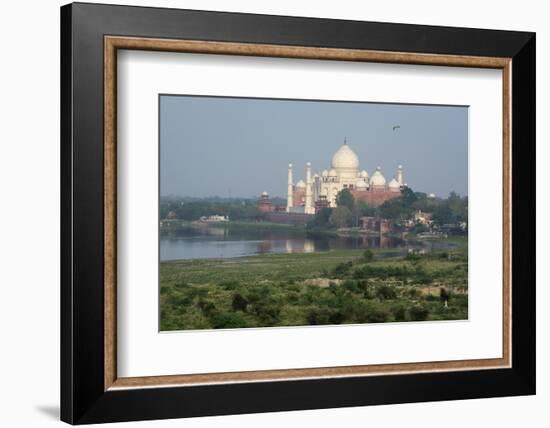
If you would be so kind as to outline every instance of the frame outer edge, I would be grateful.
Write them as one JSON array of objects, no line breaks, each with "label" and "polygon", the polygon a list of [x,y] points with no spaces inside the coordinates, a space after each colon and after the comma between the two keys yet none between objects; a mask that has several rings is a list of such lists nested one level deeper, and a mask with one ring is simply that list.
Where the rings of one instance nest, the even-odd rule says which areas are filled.
[{"label": "frame outer edge", "polygon": [[514,177],[512,184],[512,237],[514,244],[512,248],[512,258],[515,263],[512,273],[513,313],[512,325],[513,333],[513,369],[519,380],[523,394],[536,394],[536,220],[536,64],[536,36],[534,32],[529,39],[512,59],[512,127],[512,165]]},{"label": "frame outer edge", "polygon": [[[535,390],[534,240],[534,150],[535,54],[533,33],[353,22],[346,23],[329,20],[221,13],[89,4],[64,5],[61,12],[61,190],[61,288],[61,360],[61,380],[62,420],[71,423],[106,422],[321,408],[534,394]],[[522,261],[513,272],[516,288],[512,310],[514,315],[513,369],[489,371],[482,377],[476,371],[400,376],[390,380],[373,377],[368,384],[356,378],[311,381],[277,382],[185,388],[143,389],[136,391],[104,391],[103,363],[96,357],[105,350],[103,338],[98,338],[98,330],[103,328],[103,313],[96,315],[101,298],[90,292],[90,285],[95,290],[98,275],[89,270],[90,279],[83,275],[82,263],[92,268],[100,262],[95,259],[87,262],[86,257],[97,255],[97,240],[82,228],[82,191],[87,195],[88,205],[97,214],[92,202],[98,203],[96,183],[87,185],[82,182],[97,167],[95,153],[88,145],[98,143],[104,129],[96,133],[96,126],[100,123],[98,103],[103,99],[97,71],[100,39],[107,34],[155,36],[169,38],[190,38],[255,43],[265,41],[277,43],[290,39],[292,44],[315,39],[322,26],[332,30],[314,43],[343,48],[369,44],[382,51],[385,44],[413,46],[408,51],[421,52],[492,53],[499,57],[513,57],[512,109],[522,117],[512,117],[514,141],[521,139],[522,148],[512,146],[513,165],[521,164],[525,177],[519,184],[516,170],[514,190],[526,184],[533,186],[512,200],[527,203],[513,212],[512,220],[515,225],[518,217],[529,224],[519,228],[528,234],[522,238],[515,228],[513,259]],[[375,29],[383,34],[392,31],[392,37],[372,40],[358,37],[363,30],[372,33]],[[402,38],[405,33],[426,36],[420,44],[418,39]],[[207,22],[222,23],[222,28],[204,28]],[[276,25],[289,26],[284,34],[275,33]],[[89,170],[81,151],[91,156]],[[90,240],[91,248],[83,248],[83,238]],[[342,33],[342,25],[350,26],[353,31]],[[89,109],[83,110],[80,102],[90,102]],[[92,220],[92,228],[96,233],[101,228]],[[470,390],[469,386],[483,379],[482,383]],[[445,36],[441,44],[437,34]],[[526,335],[520,341],[517,333]],[[419,390],[411,395],[413,386]],[[73,119],[75,106],[78,115]],[[86,167],[83,173],[77,166]]]},{"label": "frame outer edge", "polygon": [[60,209],[60,228],[61,232],[60,247],[60,270],[61,284],[60,321],[61,325],[60,346],[60,420],[69,423],[74,423],[74,396],[73,333],[73,257],[73,220],[72,199],[73,183],[72,179],[73,167],[73,144],[72,137],[73,131],[72,120],[73,98],[73,82],[72,65],[73,61],[72,4],[60,7],[60,21],[61,25],[60,38],[60,127],[61,134],[60,149],[60,184],[61,188]]}]

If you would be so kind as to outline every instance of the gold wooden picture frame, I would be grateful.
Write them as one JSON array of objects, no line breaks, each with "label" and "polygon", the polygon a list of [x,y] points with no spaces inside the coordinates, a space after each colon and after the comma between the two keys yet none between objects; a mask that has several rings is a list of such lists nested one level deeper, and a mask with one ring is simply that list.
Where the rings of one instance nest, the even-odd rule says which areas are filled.
[{"label": "gold wooden picture frame", "polygon": [[[360,50],[236,43],[106,36],[104,40],[105,52],[104,70],[105,76],[105,151],[104,155],[105,163],[105,253],[105,391],[114,388],[129,388],[255,381],[392,374],[420,373],[424,372],[500,368],[511,366],[511,231],[510,227],[511,199],[511,175],[510,160],[511,138],[510,130],[511,116],[511,58],[425,54]],[[503,94],[502,116],[503,120],[503,190],[503,287],[502,358],[372,365],[255,371],[119,378],[116,374],[116,179],[116,75],[117,54],[118,49],[155,51],[219,55],[239,55],[268,57],[405,64],[490,68],[502,70]]]}]

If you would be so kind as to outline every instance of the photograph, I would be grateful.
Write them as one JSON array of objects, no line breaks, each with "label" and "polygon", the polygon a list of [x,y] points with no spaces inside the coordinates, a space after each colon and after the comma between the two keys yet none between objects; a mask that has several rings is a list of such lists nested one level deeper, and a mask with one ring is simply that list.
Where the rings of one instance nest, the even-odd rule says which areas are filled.
[{"label": "photograph", "polygon": [[159,331],[256,328],[378,323],[468,320],[468,106],[257,98],[159,94]]}]

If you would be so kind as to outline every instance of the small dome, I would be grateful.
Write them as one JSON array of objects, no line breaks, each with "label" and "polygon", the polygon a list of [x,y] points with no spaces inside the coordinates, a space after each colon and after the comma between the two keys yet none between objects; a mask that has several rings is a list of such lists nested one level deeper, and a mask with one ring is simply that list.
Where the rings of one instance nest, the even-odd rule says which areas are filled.
[{"label": "small dome", "polygon": [[373,186],[384,186],[386,185],[386,181],[384,177],[381,172],[381,168],[382,167],[378,166],[375,172],[372,176],[370,180],[370,184]]},{"label": "small dome", "polygon": [[303,180],[299,180],[297,184],[296,183],[296,188],[304,188],[305,190],[306,185],[304,181]]},{"label": "small dome", "polygon": [[428,196],[428,198],[433,199],[437,198],[436,197],[435,193],[429,193]]},{"label": "small dome", "polygon": [[324,171],[323,169],[322,175],[323,177],[327,177],[329,173],[328,172],[326,169]]},{"label": "small dome", "polygon": [[268,192],[267,191],[263,191],[261,194],[261,196],[268,196]]},{"label": "small dome", "polygon": [[351,170],[356,170],[359,166],[359,160],[357,156],[353,150],[345,143],[336,151],[337,152],[333,155],[332,162],[332,168],[336,169]]},{"label": "small dome", "polygon": [[400,190],[400,185],[398,181],[395,178],[391,180],[388,185],[390,191],[392,191],[396,192]]},{"label": "small dome", "polygon": [[337,173],[335,169],[331,169],[328,173],[329,176],[333,177],[337,176]]},{"label": "small dome", "polygon": [[368,186],[364,179],[360,178],[362,179],[358,179],[355,185],[357,189],[366,189]]},{"label": "small dome", "polygon": [[362,170],[360,174],[361,178],[364,178],[365,179],[369,177],[368,174],[369,173],[365,170]]}]

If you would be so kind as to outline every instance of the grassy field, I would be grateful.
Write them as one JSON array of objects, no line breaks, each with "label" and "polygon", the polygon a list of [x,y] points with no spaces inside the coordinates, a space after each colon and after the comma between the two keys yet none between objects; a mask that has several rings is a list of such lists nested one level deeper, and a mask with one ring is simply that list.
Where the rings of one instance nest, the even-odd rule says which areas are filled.
[{"label": "grassy field", "polygon": [[387,258],[382,251],[366,258],[362,250],[338,250],[314,253],[282,254],[269,254],[230,259],[186,260],[160,263],[161,288],[160,304],[161,312],[161,330],[206,329],[281,326],[340,324],[378,322],[467,319],[468,308],[467,279],[467,242],[465,238],[452,238],[458,246],[450,252]]}]

